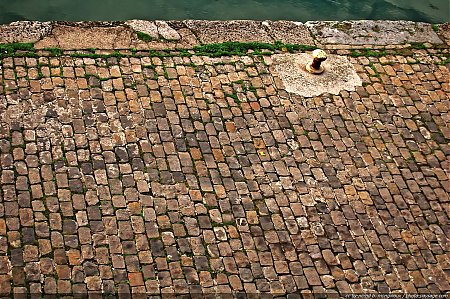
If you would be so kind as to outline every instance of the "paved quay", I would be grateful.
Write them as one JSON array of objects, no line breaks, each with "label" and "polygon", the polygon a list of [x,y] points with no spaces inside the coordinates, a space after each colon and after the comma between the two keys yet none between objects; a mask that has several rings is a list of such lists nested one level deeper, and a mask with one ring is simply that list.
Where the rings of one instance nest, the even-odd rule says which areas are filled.
[{"label": "paved quay", "polygon": [[[267,22],[245,21],[221,22],[193,21],[154,22],[135,20],[124,23],[52,23],[20,22],[0,27],[0,295],[7,297],[17,294],[72,296],[89,294],[180,295],[191,296],[213,294],[220,296],[239,293],[297,298],[302,294],[345,296],[351,293],[430,293],[448,296],[450,289],[450,26],[407,22]],[[324,81],[316,87],[298,64],[281,65],[310,54],[315,46],[326,50],[330,60],[339,62],[331,87],[343,80],[342,90],[328,92]],[[322,94],[308,96],[300,80],[309,80],[308,90],[325,90]],[[332,72],[331,64],[324,74]]]}]

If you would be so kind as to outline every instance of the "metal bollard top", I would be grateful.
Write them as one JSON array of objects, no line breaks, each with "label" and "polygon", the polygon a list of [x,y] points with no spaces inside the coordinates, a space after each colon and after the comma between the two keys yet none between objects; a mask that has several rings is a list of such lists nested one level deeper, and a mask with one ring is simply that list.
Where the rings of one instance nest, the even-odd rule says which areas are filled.
[{"label": "metal bollard top", "polygon": [[322,61],[327,59],[327,55],[326,52],[320,49],[315,49],[317,50],[314,50],[312,54],[314,59],[322,60]]}]

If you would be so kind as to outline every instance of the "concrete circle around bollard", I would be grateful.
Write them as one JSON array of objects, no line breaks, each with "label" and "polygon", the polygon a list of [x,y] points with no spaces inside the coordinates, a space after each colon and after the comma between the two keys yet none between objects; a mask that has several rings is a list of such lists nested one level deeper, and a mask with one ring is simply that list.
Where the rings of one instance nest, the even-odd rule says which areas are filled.
[{"label": "concrete circle around bollard", "polygon": [[362,80],[358,75],[352,63],[345,56],[335,55],[328,55],[326,60],[322,64],[325,70],[321,75],[311,73],[305,69],[306,65],[311,62],[311,54],[302,53],[296,54],[277,54],[273,55],[273,64],[277,73],[285,87],[286,91],[305,97],[311,97],[318,96],[324,93],[328,93],[338,95],[342,90],[351,91],[355,91],[356,86],[362,86]]}]

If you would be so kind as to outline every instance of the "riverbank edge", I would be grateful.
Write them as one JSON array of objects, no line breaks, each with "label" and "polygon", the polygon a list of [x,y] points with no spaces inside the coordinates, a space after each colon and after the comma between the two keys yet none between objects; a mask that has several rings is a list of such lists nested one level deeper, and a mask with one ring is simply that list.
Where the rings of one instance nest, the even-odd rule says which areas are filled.
[{"label": "riverbank edge", "polygon": [[390,48],[395,49],[420,44],[427,48],[450,48],[450,23],[434,24],[406,21],[374,21],[370,20],[348,21],[313,21],[304,23],[289,21],[252,21],[248,20],[220,21],[187,20],[181,21],[163,21],[131,20],[122,22],[47,22],[21,21],[8,24],[0,25],[0,44],[23,43],[32,43],[37,50],[50,49],[75,50],[89,49],[104,50],[116,50],[125,49],[150,50],[191,49],[196,46],[233,41],[234,42],[246,42],[299,44],[327,49]]}]

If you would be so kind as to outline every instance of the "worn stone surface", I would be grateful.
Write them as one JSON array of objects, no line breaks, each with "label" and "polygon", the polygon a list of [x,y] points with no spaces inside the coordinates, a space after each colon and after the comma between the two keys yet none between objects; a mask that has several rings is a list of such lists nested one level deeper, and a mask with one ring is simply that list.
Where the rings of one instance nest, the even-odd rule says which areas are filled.
[{"label": "worn stone surface", "polygon": [[14,22],[7,25],[0,25],[0,43],[23,43],[36,42],[51,32],[51,24],[48,22],[39,22],[23,21],[18,22]]},{"label": "worn stone surface", "polygon": [[443,39],[445,41],[447,45],[450,45],[450,23],[446,23],[438,26],[438,33]]},{"label": "worn stone surface", "polygon": [[[0,43],[25,42],[34,42],[39,49],[59,47],[66,50],[96,48],[101,50],[134,48],[139,49],[183,48],[187,49],[202,43],[219,43],[229,41],[252,42],[265,42],[269,43],[279,40],[283,42],[308,45],[331,46],[336,45],[346,48],[356,45],[399,45],[411,42],[439,44],[443,42],[440,37],[448,43],[448,24],[440,24],[436,33],[430,24],[401,21],[357,21],[335,22],[309,22],[305,23],[285,21],[203,21],[199,20],[171,21],[130,20],[125,22],[80,22],[76,23],[62,22],[36,22],[22,21],[0,26]],[[148,43],[138,39],[136,35],[139,31],[150,35],[154,40]]]},{"label": "worn stone surface", "polygon": [[75,49],[91,49],[89,48],[102,49],[131,48],[132,39],[132,31],[125,27],[121,26],[107,26],[103,27],[87,26],[76,26],[60,25],[58,24],[53,26],[52,34],[44,38],[34,45],[38,49],[57,47],[68,50]]},{"label": "worn stone surface", "polygon": [[342,91],[355,91],[357,86],[361,86],[362,82],[355,70],[353,66],[345,56],[329,55],[326,61],[322,63],[325,69],[323,73],[319,75],[308,73],[305,68],[306,64],[312,61],[312,55],[308,53],[301,54],[278,54],[273,56],[275,68],[287,91],[306,97],[311,97],[320,95],[324,93],[338,94]]},{"label": "worn stone surface", "polygon": [[[0,67],[0,294],[6,298],[21,293],[67,296],[89,293],[159,295],[173,293],[178,296],[193,293],[270,293],[284,298],[311,291],[322,294],[377,293],[449,293],[449,216],[450,102],[449,69],[439,63],[450,54],[446,46],[387,53],[380,57],[353,57],[346,49],[329,53],[347,58],[363,83],[354,90],[306,98],[288,91],[277,69],[277,56],[182,57],[173,52],[167,57],[153,57],[137,52],[129,57],[92,58],[63,55],[56,57],[45,51],[39,57],[1,57]],[[176,30],[184,29],[169,22],[169,26]]]},{"label": "worn stone surface", "polygon": [[181,39],[176,41],[176,48],[181,49],[191,49],[195,46],[197,46],[201,44],[200,42],[191,30],[187,28],[179,28],[181,29],[177,29],[178,34],[180,35]]},{"label": "worn stone surface", "polygon": [[266,30],[271,36],[274,40],[283,42],[284,43],[298,44],[307,45],[315,45],[314,40],[311,35],[307,26],[301,22],[281,21],[266,21],[261,24],[266,25]]},{"label": "worn stone surface", "polygon": [[189,20],[184,23],[192,30],[202,43],[218,43],[230,41],[253,42],[267,42],[269,43],[274,41],[265,30],[265,26],[262,25],[261,22],[255,21],[211,21]]},{"label": "worn stone surface", "polygon": [[161,37],[167,40],[178,40],[181,38],[177,31],[171,27],[164,21],[157,21],[155,22],[158,29],[158,33],[159,33]]},{"label": "worn stone surface", "polygon": [[155,39],[159,38],[158,32],[158,28],[155,23],[155,22],[151,21],[141,20],[130,20],[124,23],[129,26],[134,30],[138,32],[142,32],[146,34]]},{"label": "worn stone surface", "polygon": [[435,44],[441,44],[442,42],[432,28],[431,24],[422,23],[418,23],[407,21],[378,21],[365,20],[361,21],[345,21],[341,22],[333,21],[312,21],[304,23],[311,31],[314,37],[322,44],[336,44],[359,45],[378,45],[401,44],[409,42],[416,42],[420,43],[427,42]]}]

